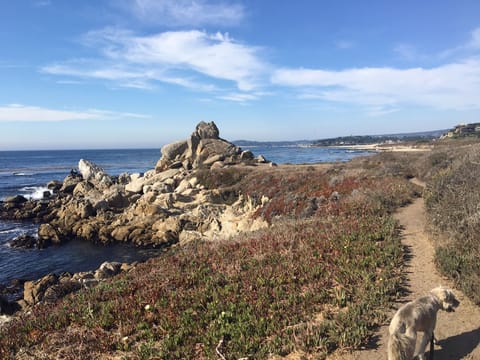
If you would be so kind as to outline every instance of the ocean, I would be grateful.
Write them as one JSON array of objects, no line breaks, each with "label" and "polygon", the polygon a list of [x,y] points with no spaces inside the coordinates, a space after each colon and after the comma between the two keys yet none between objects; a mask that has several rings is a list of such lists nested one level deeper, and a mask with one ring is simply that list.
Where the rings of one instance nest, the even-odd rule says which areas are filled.
[{"label": "ocean", "polygon": [[[110,175],[118,175],[125,172],[132,173],[138,172],[142,173],[153,168],[160,157],[160,149],[124,149],[122,150],[63,150],[41,151],[0,151],[0,201],[9,196],[20,194],[28,198],[41,198],[48,182],[52,180],[62,181],[69,173],[71,169],[76,169],[81,158],[89,160],[100,166]],[[97,245],[83,241],[71,241],[64,245],[45,249],[15,249],[8,245],[11,240],[22,234],[35,235],[38,225],[27,222],[9,221],[0,220],[0,284],[7,285],[12,279],[36,279],[49,273],[76,272],[97,269],[103,261],[115,261],[126,262],[141,261],[161,253],[159,249],[141,249],[125,244],[116,244],[107,246]],[[330,148],[319,148],[295,146],[260,146],[248,148],[256,155],[262,154],[268,160],[281,164],[300,164],[324,162],[346,161],[358,156],[370,154],[369,152]]]}]

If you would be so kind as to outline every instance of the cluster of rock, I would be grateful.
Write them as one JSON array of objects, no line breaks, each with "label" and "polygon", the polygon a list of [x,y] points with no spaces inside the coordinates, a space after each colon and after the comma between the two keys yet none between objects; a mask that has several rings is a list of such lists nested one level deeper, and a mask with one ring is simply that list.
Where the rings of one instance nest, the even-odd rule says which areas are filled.
[{"label": "cluster of rock", "polygon": [[262,157],[256,157],[249,151],[243,151],[231,143],[220,138],[218,129],[214,123],[200,122],[189,139],[164,146],[161,151],[162,155],[155,168],[143,174],[122,174],[117,177],[110,176],[101,168],[87,160],[79,160],[79,173],[73,172],[62,182],[52,182],[47,185],[56,194],[45,201],[27,200],[18,196],[7,199],[0,206],[0,217],[14,219],[31,219],[40,222],[38,237],[29,237],[18,240],[17,246],[42,247],[52,244],[59,244],[71,238],[78,238],[103,243],[117,241],[130,242],[143,246],[162,246],[201,237],[212,237],[216,235],[231,235],[241,231],[250,230],[265,226],[265,222],[252,216],[260,203],[236,193],[234,200],[227,203],[221,189],[206,189],[199,181],[196,175],[197,169],[215,169],[230,166],[271,164]]},{"label": "cluster of rock", "polygon": [[61,275],[49,274],[37,280],[23,282],[23,298],[16,301],[9,301],[6,296],[0,295],[0,315],[4,315],[3,321],[10,320],[5,315],[11,315],[21,309],[25,310],[41,302],[48,303],[52,303],[70,293],[85,288],[89,288],[97,284],[122,272],[129,272],[135,265],[135,263],[131,264],[114,262],[103,262],[97,270],[72,274],[70,273],[62,273]]}]

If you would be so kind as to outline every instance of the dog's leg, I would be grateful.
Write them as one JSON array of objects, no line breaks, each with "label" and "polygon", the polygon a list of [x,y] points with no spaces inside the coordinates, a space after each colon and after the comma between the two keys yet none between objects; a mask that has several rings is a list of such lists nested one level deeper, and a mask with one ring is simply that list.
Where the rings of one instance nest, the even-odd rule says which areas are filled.
[{"label": "dog's leg", "polygon": [[433,332],[430,341],[430,345],[429,360],[434,360],[434,345],[436,342],[436,340],[434,334]]},{"label": "dog's leg", "polygon": [[419,348],[418,356],[418,360],[425,360],[425,352],[427,344],[432,338],[433,334],[432,334],[428,332],[424,332],[423,335]]}]

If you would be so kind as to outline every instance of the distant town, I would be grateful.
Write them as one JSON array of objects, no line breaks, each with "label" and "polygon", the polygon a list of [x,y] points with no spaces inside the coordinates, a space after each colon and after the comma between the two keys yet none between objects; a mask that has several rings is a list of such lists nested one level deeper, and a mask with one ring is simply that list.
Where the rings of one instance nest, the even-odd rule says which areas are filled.
[{"label": "distant town", "polygon": [[315,140],[279,141],[260,141],[240,140],[232,141],[238,146],[248,146],[252,147],[259,146],[301,146],[310,147],[339,146],[367,145],[376,144],[395,144],[405,142],[426,142],[434,140],[470,138],[480,138],[480,123],[472,123],[470,124],[460,124],[451,129],[447,129],[410,133],[375,135],[355,135]]}]

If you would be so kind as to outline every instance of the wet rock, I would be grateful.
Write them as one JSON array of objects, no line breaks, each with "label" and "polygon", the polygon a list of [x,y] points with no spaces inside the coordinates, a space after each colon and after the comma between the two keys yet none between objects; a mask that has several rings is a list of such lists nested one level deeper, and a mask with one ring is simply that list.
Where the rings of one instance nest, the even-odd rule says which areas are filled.
[{"label": "wet rock", "polygon": [[27,234],[25,234],[17,237],[10,242],[9,245],[14,248],[21,248],[30,249],[36,247],[37,247],[37,238]]},{"label": "wet rock", "polygon": [[38,232],[38,236],[39,240],[43,241],[46,243],[50,242],[55,244],[59,244],[61,243],[61,239],[59,233],[52,225],[47,223],[48,224],[41,224],[39,227]]},{"label": "wet rock", "polygon": [[55,180],[54,180],[47,183],[47,187],[48,189],[53,191],[54,192],[58,192],[62,186],[63,184],[62,182]]},{"label": "wet rock", "polygon": [[9,301],[8,303],[7,299],[0,295],[0,314],[4,314],[7,313],[7,308],[9,308]]},{"label": "wet rock", "polygon": [[15,195],[15,196],[6,197],[4,200],[5,203],[10,204],[22,204],[28,201],[24,196],[19,195]]}]

